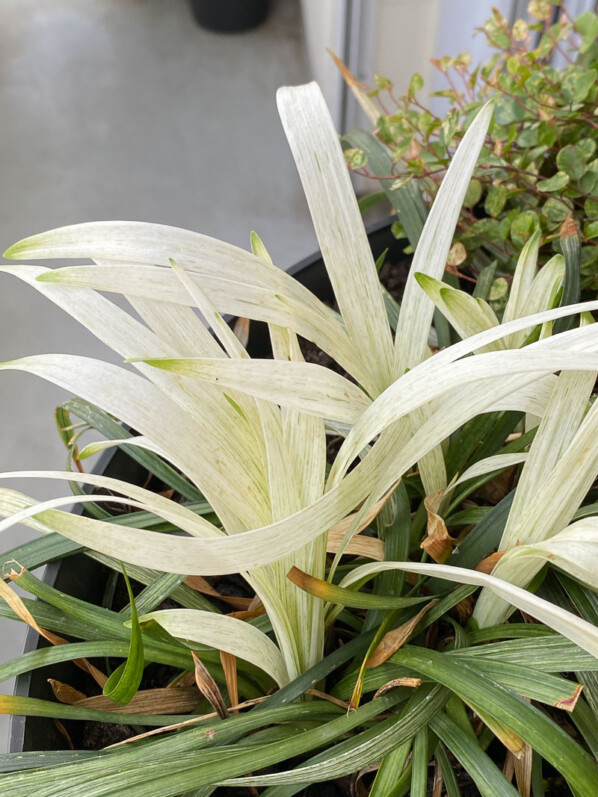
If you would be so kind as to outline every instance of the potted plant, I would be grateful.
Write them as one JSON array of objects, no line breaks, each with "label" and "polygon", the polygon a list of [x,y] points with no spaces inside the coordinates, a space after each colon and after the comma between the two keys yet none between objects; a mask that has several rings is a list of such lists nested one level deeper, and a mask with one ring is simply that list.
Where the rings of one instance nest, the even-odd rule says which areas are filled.
[{"label": "potted plant", "polygon": [[194,17],[198,24],[208,30],[221,33],[241,33],[261,25],[267,17],[270,4],[269,0],[191,0],[191,5]]},{"label": "potted plant", "polygon": [[[588,11],[572,19],[562,2],[541,0],[529,4],[530,22],[520,19],[511,24],[497,8],[479,31],[496,52],[487,63],[475,64],[468,52],[432,61],[446,80],[446,88],[431,94],[449,103],[448,112],[442,118],[422,101],[422,76],[414,74],[405,95],[398,98],[391,80],[377,74],[375,87],[361,86],[337,58],[341,70],[375,128],[374,133],[356,130],[344,137],[349,165],[359,173],[380,178],[380,191],[366,203],[385,199],[398,211],[397,234],[405,235],[400,186],[411,180],[411,189],[428,206],[433,199],[453,151],[474,116],[491,95],[495,98],[495,113],[460,214],[451,264],[475,277],[489,269],[502,279],[494,286],[493,299],[501,308],[506,300],[507,282],[514,270],[519,251],[536,228],[542,231],[541,263],[560,251],[559,229],[569,217],[577,224],[581,243],[581,286],[591,297],[598,287],[598,168],[595,106],[598,95],[598,14]],[[580,277],[565,289],[574,301]]]},{"label": "potted plant", "polygon": [[[124,367],[66,355],[42,355],[2,364],[49,378],[100,410],[94,421],[113,439],[77,451],[77,461],[107,446],[125,446],[152,457],[152,469],[186,501],[105,475],[65,470],[46,477],[99,488],[104,492],[74,496],[96,516],[74,515],[61,510],[73,495],[39,503],[4,486],[0,492],[1,529],[20,521],[65,538],[116,570],[122,561],[127,592],[122,613],[76,600],[37,580],[20,561],[5,565],[4,576],[42,600],[28,603],[4,583],[1,592],[13,613],[42,631],[54,647],[26,654],[3,670],[12,674],[74,658],[103,692],[92,696],[69,684],[53,684],[62,703],[4,696],[3,711],[140,726],[132,740],[102,751],[59,750],[5,757],[0,785],[6,795],[146,795],[210,794],[218,787],[238,786],[296,795],[310,784],[353,776],[371,794],[425,794],[430,765],[452,795],[465,773],[480,794],[513,794],[512,773],[523,791],[545,775],[565,778],[577,794],[589,793],[596,776],[592,673],[598,668],[598,630],[591,616],[596,534],[592,487],[598,468],[591,440],[598,413],[589,402],[598,365],[598,337],[589,316],[598,303],[555,307],[566,266],[562,256],[536,274],[539,234],[523,247],[501,325],[487,303],[440,282],[465,194],[493,111],[484,106],[463,138],[422,228],[394,333],[335,131],[316,84],[279,92],[279,110],[305,189],[339,313],[273,266],[259,237],[252,236],[252,253],[182,230],[128,222],[103,222],[63,228],[15,244],[6,255],[14,259],[91,258],[92,264],[55,269],[26,265],[3,267],[57,302],[121,354]],[[252,359],[220,313],[268,323],[273,359]],[[205,603],[205,592],[228,598],[204,580],[240,572],[256,597],[231,613]],[[462,340],[438,352],[430,327],[436,305]],[[298,337],[308,338],[337,362],[347,376],[304,360]],[[171,667],[168,686],[143,688],[143,672],[153,664]],[[136,317],[108,301],[99,290],[127,296]],[[555,334],[554,320],[581,313],[581,324]],[[119,520],[100,514],[107,503],[132,509]],[[326,462],[327,432],[343,439]],[[514,494],[491,477],[506,469]],[[115,416],[136,432],[110,429]],[[148,585],[134,596],[129,577]],[[211,337],[192,309],[198,309],[215,334]],[[448,533],[466,524],[457,545]],[[56,639],[61,630],[82,643]],[[375,764],[375,782],[361,782]],[[576,682],[560,675],[574,669]]]}]

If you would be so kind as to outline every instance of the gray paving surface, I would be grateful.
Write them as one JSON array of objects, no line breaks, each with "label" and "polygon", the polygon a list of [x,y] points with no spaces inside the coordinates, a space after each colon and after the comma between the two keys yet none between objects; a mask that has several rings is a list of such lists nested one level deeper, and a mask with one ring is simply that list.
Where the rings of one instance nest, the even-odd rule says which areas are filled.
[{"label": "gray paving surface", "polygon": [[[258,230],[278,265],[286,267],[315,248],[308,214],[275,109],[275,89],[282,84],[308,80],[297,1],[274,1],[272,16],[264,27],[243,36],[220,36],[202,31],[194,25],[186,0],[1,0],[0,15],[0,252],[22,236],[65,224],[97,219],[125,218],[159,222],[195,229],[246,247],[250,229]],[[0,375],[0,470],[63,468],[64,454],[53,426],[53,408],[66,394],[30,376],[3,371]],[[67,352],[104,356],[105,348],[76,324],[35,293],[12,278],[0,275],[0,361],[38,352]],[[22,643],[22,629],[18,624],[0,620],[0,662],[10,659]],[[42,499],[54,494],[52,484],[20,481],[10,484]],[[5,531],[0,548],[6,551],[27,537],[24,529]],[[5,748],[7,721],[0,717],[0,752]],[[0,692],[12,691],[12,684],[3,683]]]}]

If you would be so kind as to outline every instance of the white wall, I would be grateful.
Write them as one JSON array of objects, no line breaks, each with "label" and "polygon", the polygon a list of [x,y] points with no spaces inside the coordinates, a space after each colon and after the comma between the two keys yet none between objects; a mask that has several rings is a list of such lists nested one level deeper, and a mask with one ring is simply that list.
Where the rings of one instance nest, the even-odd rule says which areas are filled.
[{"label": "white wall", "polygon": [[[313,79],[319,82],[331,110],[337,128],[342,131],[366,123],[360,110],[345,86],[326,50],[330,48],[341,57],[360,81],[371,84],[376,71],[388,77],[395,83],[398,95],[404,92],[413,73],[419,72],[425,81],[424,96],[446,86],[443,77],[430,63],[430,58],[445,55],[456,55],[462,51],[469,51],[477,63],[487,60],[493,54],[483,34],[474,32],[491,15],[492,7],[496,7],[512,22],[517,18],[526,16],[527,0],[301,0],[307,51]],[[565,0],[565,5],[572,17],[594,7],[596,0]],[[431,104],[436,112],[443,113],[443,101],[434,99]]]},{"label": "white wall", "polygon": [[312,78],[318,82],[330,109],[336,126],[340,127],[343,101],[343,85],[337,70],[326,50],[330,49],[343,58],[345,43],[347,0],[301,0],[305,40]]}]

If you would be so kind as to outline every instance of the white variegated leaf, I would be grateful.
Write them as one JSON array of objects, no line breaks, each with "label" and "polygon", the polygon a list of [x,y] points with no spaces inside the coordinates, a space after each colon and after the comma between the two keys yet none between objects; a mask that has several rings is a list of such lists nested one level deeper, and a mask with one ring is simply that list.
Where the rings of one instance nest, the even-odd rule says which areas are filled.
[{"label": "white variegated leaf", "polygon": [[561,634],[598,659],[598,628],[575,615],[525,590],[499,578],[473,570],[440,564],[425,564],[406,562],[378,562],[357,567],[342,582],[343,586],[349,586],[368,576],[395,569],[443,579],[462,584],[484,587],[494,592],[514,607],[524,611]]},{"label": "white variegated leaf", "polygon": [[171,635],[183,640],[193,649],[193,643],[216,648],[258,666],[270,675],[280,687],[284,685],[290,680],[280,651],[267,635],[247,623],[235,618],[195,609],[169,609],[156,611],[143,615],[139,619],[142,624],[154,620]]},{"label": "white variegated leaf", "polygon": [[360,357],[361,371],[368,376],[361,382],[371,395],[377,395],[391,382],[393,373],[393,350],[391,332],[387,319],[378,275],[336,131],[318,85],[311,83],[305,86],[292,88],[282,87],[277,93],[278,110],[301,179],[324,260],[342,316],[356,353]]},{"label": "white variegated leaf", "polygon": [[[44,503],[38,505],[36,511],[44,511],[53,507],[73,503],[93,502],[97,500],[110,501],[112,497],[115,503],[129,504],[158,515],[193,536],[222,536],[221,530],[200,516],[181,505],[156,493],[128,482],[98,474],[89,474],[77,472],[49,471],[16,471],[7,473],[0,473],[0,480],[29,478],[58,480],[64,482],[74,482],[103,488],[121,495],[102,495],[92,494],[85,496],[70,495],[64,498],[52,499],[62,503],[56,504]],[[20,522],[25,518],[10,517],[11,525]],[[0,522],[0,531],[9,524]]]},{"label": "white variegated leaf", "polygon": [[479,461],[466,470],[457,480],[453,485],[456,486],[472,479],[525,462],[528,455],[524,452],[512,453],[498,454]]},{"label": "white variegated leaf", "polygon": [[400,375],[408,368],[412,368],[426,358],[427,340],[433,316],[434,304],[422,290],[413,276],[418,272],[440,280],[444,272],[456,225],[470,180],[487,132],[493,110],[491,104],[487,104],[480,111],[468,129],[455,154],[440,187],[423,229],[411,266],[402,301],[395,341],[395,374]]},{"label": "white variegated leaf", "polygon": [[253,360],[235,361],[223,359],[188,359],[149,359],[145,361],[151,365],[171,371],[228,387],[247,393],[256,397],[320,417],[353,424],[371,401],[363,391],[347,379],[328,368],[312,363],[272,360]]}]

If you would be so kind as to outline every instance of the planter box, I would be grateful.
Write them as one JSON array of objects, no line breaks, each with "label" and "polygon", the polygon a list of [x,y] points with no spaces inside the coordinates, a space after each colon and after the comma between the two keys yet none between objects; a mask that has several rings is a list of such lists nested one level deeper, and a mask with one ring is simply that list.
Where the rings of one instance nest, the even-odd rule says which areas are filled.
[{"label": "planter box", "polygon": [[226,33],[241,33],[252,29],[262,24],[268,15],[270,0],[190,0],[195,19],[200,26],[215,32]]}]

